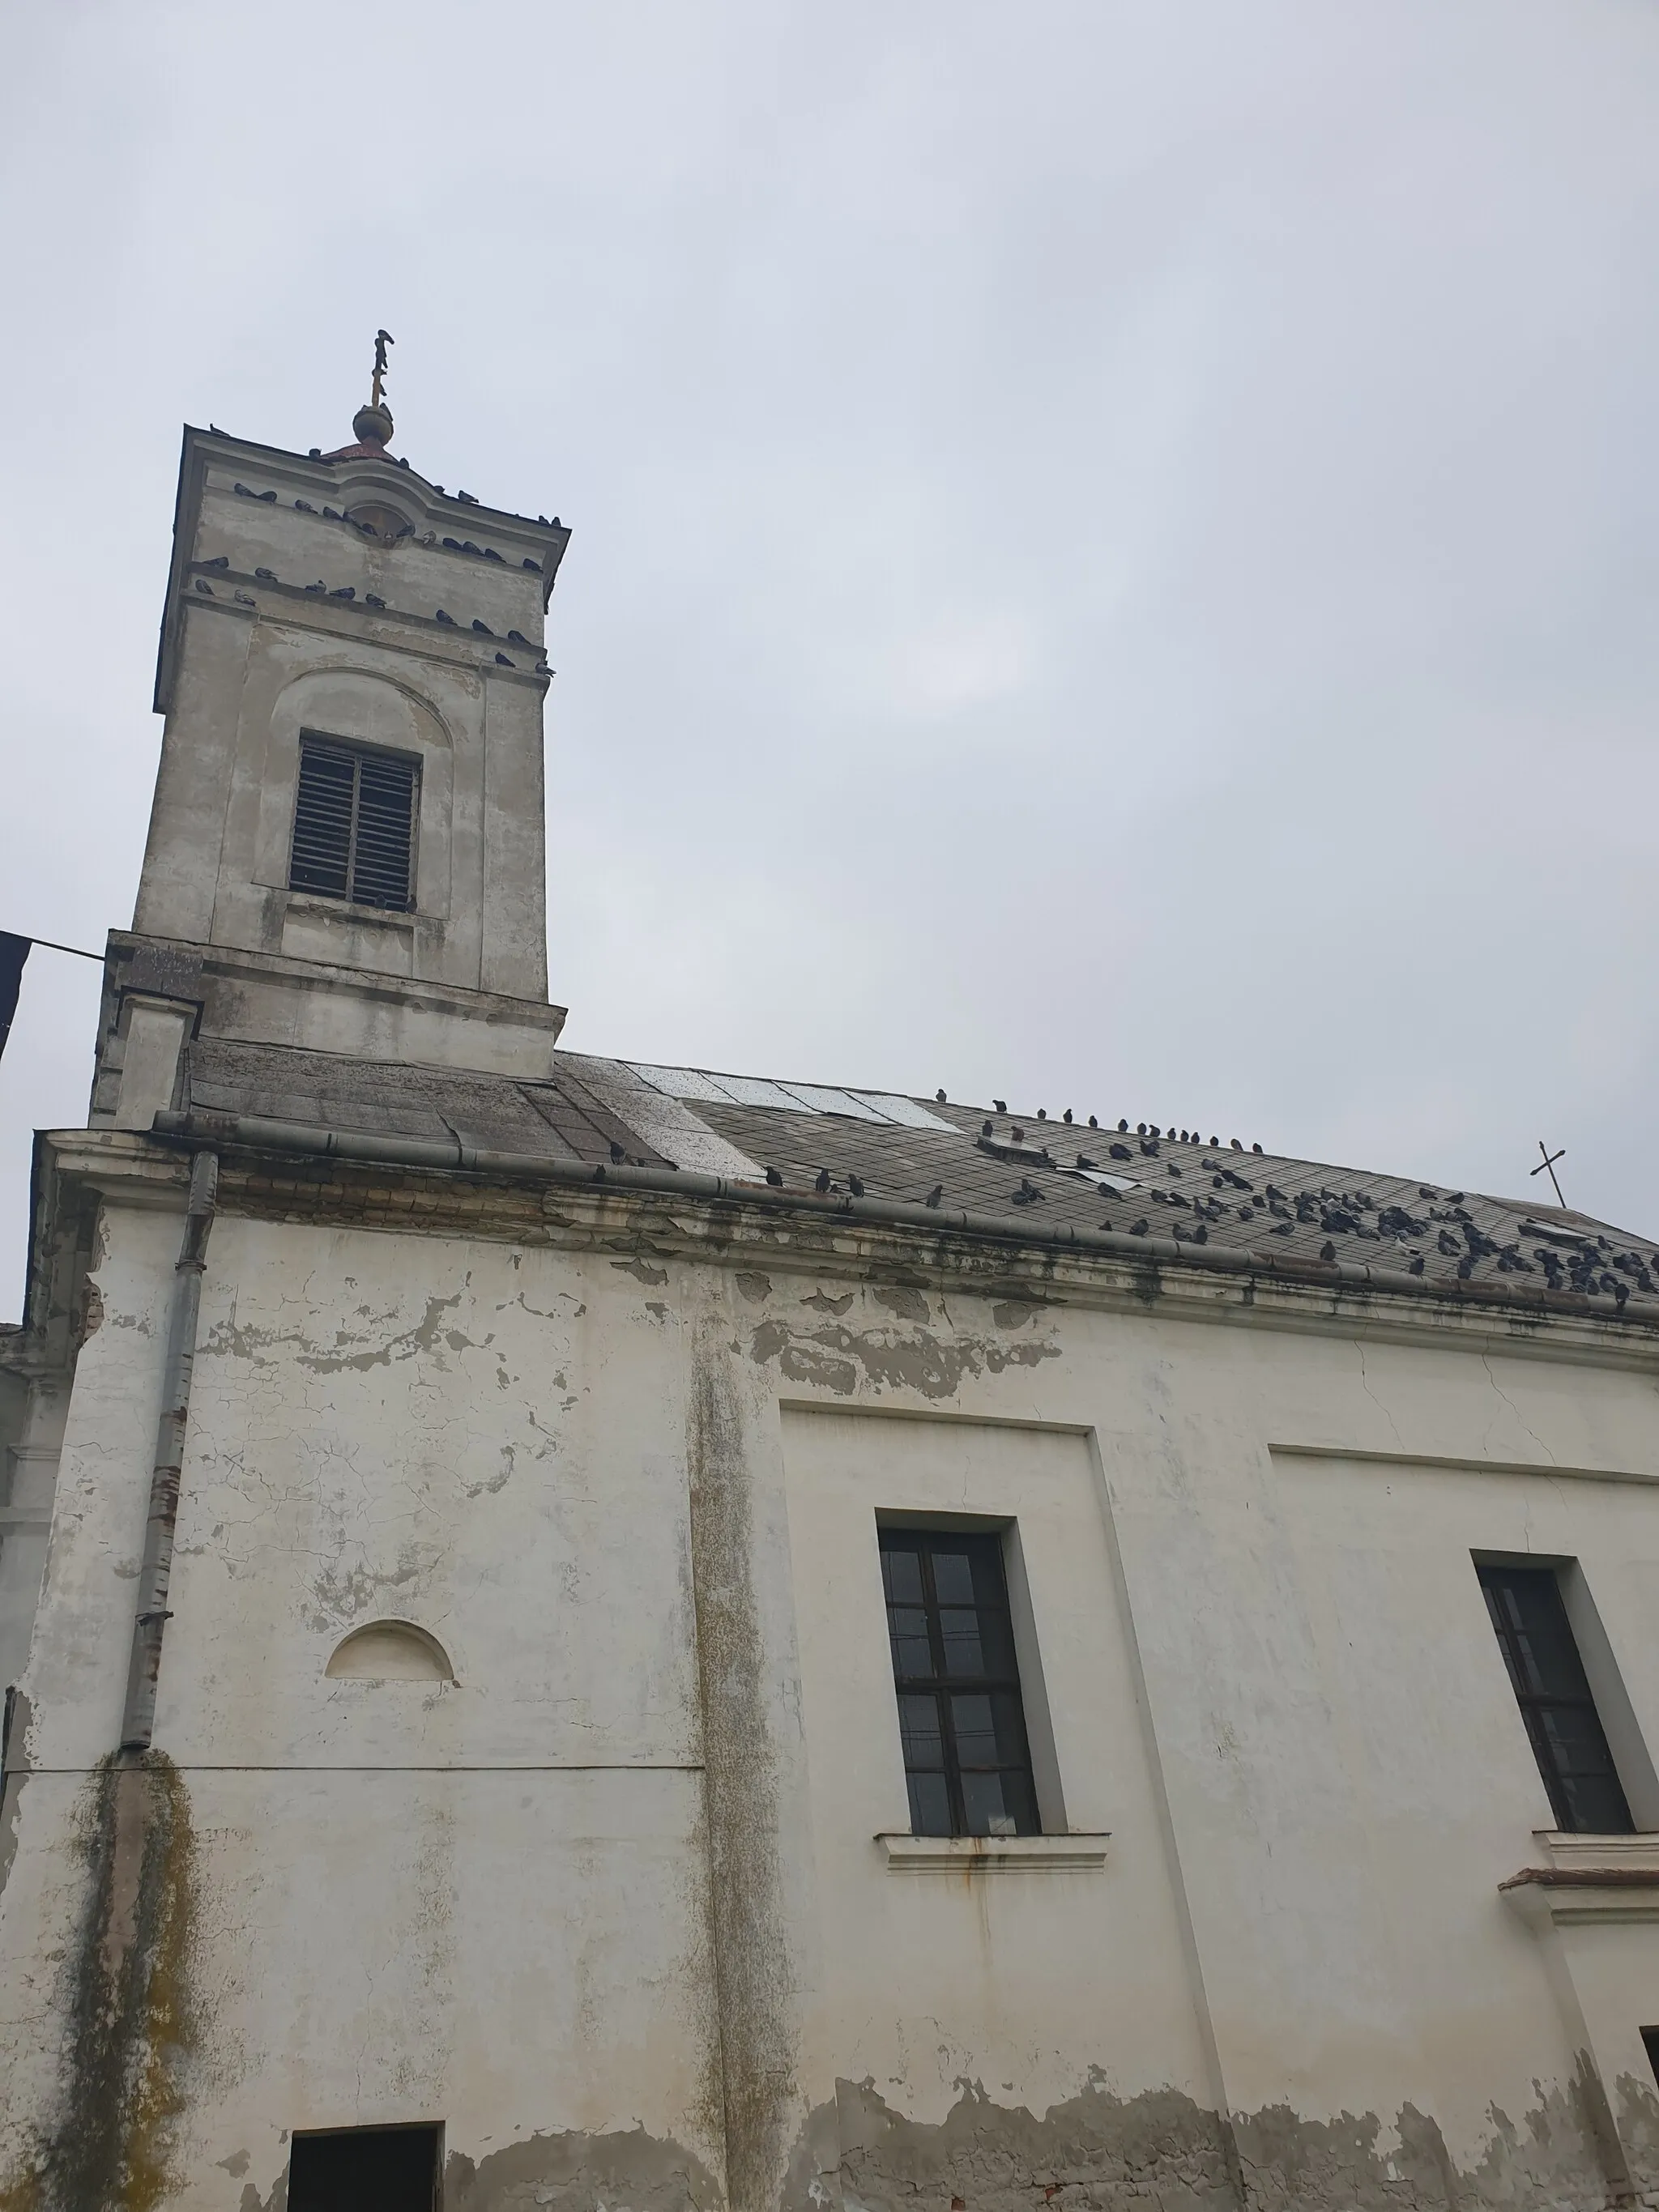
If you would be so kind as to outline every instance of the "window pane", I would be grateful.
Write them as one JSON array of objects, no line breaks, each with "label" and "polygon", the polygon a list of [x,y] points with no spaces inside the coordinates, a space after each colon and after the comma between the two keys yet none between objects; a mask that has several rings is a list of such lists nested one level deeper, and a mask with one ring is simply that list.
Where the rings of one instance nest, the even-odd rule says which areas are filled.
[{"label": "window pane", "polygon": [[945,1670],[951,1675],[982,1677],[988,1672],[981,1644],[977,1612],[968,1609],[940,1606],[939,1615]]},{"label": "window pane", "polygon": [[981,1607],[975,1610],[940,1607],[940,1617],[947,1673],[957,1676],[973,1675],[996,1680],[1015,1680],[1018,1674],[1010,1621],[1006,1613]]},{"label": "window pane", "polygon": [[935,1549],[932,1554],[936,1595],[940,1606],[973,1604],[975,1599],[971,1559],[965,1551]]},{"label": "window pane", "polygon": [[1565,1774],[1578,1772],[1606,1772],[1612,1764],[1599,1720],[1592,1706],[1587,1704],[1579,1705],[1541,1705],[1539,1716],[1540,1729],[1559,1772]]},{"label": "window pane", "polygon": [[963,1785],[967,1832],[975,1835],[1005,1835],[1032,1833],[1038,1832],[1029,1782],[1022,1771],[1013,1770],[995,1772],[963,1772]]},{"label": "window pane", "polygon": [[953,1696],[951,1701],[957,1753],[963,1769],[1024,1764],[1027,1755],[1018,1695],[1007,1692]]},{"label": "window pane", "polygon": [[899,1701],[902,1740],[905,1763],[908,1768],[941,1768],[945,1759],[937,1698],[930,1696],[902,1696]]},{"label": "window pane", "polygon": [[884,1543],[882,1559],[885,1594],[890,1602],[921,1605],[923,1597],[920,1555],[914,1548],[898,1548]]},{"label": "window pane", "polygon": [[1535,1601],[1516,1607],[1522,1616],[1512,1636],[1518,1671],[1526,1688],[1532,1692],[1570,1696],[1588,1694],[1588,1686],[1563,1609],[1552,1620]]},{"label": "window pane", "polygon": [[955,1695],[951,1701],[957,1755],[963,1766],[994,1766],[999,1763],[994,1728],[989,1695]]},{"label": "window pane", "polygon": [[911,1773],[907,1778],[913,1834],[920,1836],[948,1836],[953,1832],[945,1777],[942,1774]]},{"label": "window pane", "polygon": [[926,1611],[921,1608],[890,1607],[889,1619],[894,1667],[897,1678],[931,1677],[933,1671],[931,1645],[928,1638]]},{"label": "window pane", "polygon": [[1622,1787],[1615,1774],[1607,1771],[1600,1774],[1563,1777],[1561,1789],[1568,1810],[1567,1828],[1577,1833],[1612,1835],[1630,1832],[1632,1824]]}]

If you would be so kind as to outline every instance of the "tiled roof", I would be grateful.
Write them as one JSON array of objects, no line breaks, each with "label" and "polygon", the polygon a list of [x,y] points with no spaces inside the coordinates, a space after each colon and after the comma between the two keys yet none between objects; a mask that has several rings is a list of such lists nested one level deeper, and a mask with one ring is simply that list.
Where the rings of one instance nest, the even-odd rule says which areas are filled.
[{"label": "tiled roof", "polygon": [[1574,1212],[1166,1133],[1091,1127],[878,1091],[753,1079],[560,1054],[553,1079],[534,1083],[439,1069],[383,1066],[277,1047],[200,1040],[191,1051],[191,1109],[414,1137],[454,1135],[465,1146],[600,1164],[619,1158],[762,1182],[780,1176],[783,1191],[849,1193],[1006,1219],[1008,1229],[1072,1227],[1174,1240],[1201,1259],[1206,1246],[1306,1263],[1346,1261],[1445,1282],[1577,1291],[1615,1311],[1631,1295],[1659,1297],[1659,1255],[1653,1243]]}]

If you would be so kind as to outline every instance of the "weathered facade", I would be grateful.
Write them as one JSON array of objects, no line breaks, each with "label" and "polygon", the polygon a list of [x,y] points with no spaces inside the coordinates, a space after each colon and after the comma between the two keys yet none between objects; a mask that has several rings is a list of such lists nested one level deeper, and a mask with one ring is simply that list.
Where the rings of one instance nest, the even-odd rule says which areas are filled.
[{"label": "weathered facade", "polygon": [[[112,934],[89,1125],[40,1139],[27,1320],[1,1340],[0,1667],[10,1696],[0,1841],[0,2209],[306,2212],[348,2130],[439,2129],[444,2212],[1008,2211],[1038,2207],[1587,2207],[1659,2197],[1659,2094],[1642,2031],[1659,2024],[1659,1296],[1654,1248],[1575,1217],[1148,1132],[568,1055],[547,994],[543,909],[543,617],[567,532],[449,496],[386,454],[390,419],[367,410],[343,454],[304,457],[188,432],[157,690],[167,734],[134,930]],[[896,1700],[897,1555],[921,1540],[992,1545],[1019,1708],[1006,1814],[967,1814],[969,1723],[951,1699],[952,1818],[922,1818],[928,1752]],[[1562,1820],[1557,1721],[1518,1704],[1481,1579],[1541,1571],[1577,1657],[1610,1826]]]}]

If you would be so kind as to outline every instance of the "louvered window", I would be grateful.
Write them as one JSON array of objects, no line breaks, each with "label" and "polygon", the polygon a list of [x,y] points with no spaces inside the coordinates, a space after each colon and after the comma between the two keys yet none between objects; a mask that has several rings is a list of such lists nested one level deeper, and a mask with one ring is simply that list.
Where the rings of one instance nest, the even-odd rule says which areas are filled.
[{"label": "louvered window", "polygon": [[403,911],[412,907],[413,837],[418,771],[414,763],[387,753],[362,750],[307,737],[301,742],[289,878],[293,889]]}]

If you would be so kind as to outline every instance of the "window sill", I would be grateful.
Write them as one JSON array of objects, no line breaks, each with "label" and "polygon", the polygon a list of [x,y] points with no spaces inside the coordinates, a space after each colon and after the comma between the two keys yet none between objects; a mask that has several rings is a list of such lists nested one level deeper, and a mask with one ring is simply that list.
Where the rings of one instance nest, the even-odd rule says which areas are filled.
[{"label": "window sill", "polygon": [[889,1870],[897,1873],[952,1873],[970,1875],[1024,1871],[1038,1873],[1097,1869],[1106,1863],[1108,1833],[1039,1835],[999,1837],[922,1837],[891,1832],[878,1834],[874,1840],[883,1849]]},{"label": "window sill", "polygon": [[417,916],[414,906],[385,907],[351,900],[347,897],[287,885],[287,910],[358,922],[412,926]]},{"label": "window sill", "polygon": [[1575,1924],[1659,1923],[1659,1834],[1652,1832],[1602,1836],[1537,1830],[1534,1836],[1548,1864],[1524,1869],[1498,1886],[1505,1902],[1536,1930]]},{"label": "window sill", "polygon": [[1659,1832],[1650,1831],[1599,1835],[1572,1832],[1534,1831],[1534,1837],[1549,1869],[1579,1871],[1646,1869],[1659,1875]]}]

